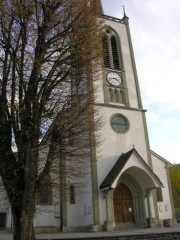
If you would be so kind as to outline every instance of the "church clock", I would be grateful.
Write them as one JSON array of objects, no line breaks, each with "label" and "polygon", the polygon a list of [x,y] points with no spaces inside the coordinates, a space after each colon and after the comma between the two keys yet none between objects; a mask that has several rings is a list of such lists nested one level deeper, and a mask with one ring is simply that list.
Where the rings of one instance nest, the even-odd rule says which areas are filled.
[{"label": "church clock", "polygon": [[117,87],[121,85],[122,79],[121,81],[121,77],[118,73],[112,72],[108,72],[106,76],[106,78],[109,84],[113,85],[111,86],[116,86]]}]

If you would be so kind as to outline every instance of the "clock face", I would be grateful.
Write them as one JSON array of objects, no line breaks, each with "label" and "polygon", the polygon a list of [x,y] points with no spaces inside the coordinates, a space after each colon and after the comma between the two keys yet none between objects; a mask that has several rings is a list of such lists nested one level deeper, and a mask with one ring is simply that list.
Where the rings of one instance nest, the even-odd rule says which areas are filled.
[{"label": "clock face", "polygon": [[128,121],[126,118],[120,115],[114,115],[116,116],[112,117],[111,121],[111,125],[114,131],[118,133],[122,133],[127,131],[129,126]]},{"label": "clock face", "polygon": [[111,85],[115,86],[119,86],[121,83],[121,79],[120,75],[114,72],[111,72],[107,73],[107,74],[106,78],[107,76],[107,80]]}]

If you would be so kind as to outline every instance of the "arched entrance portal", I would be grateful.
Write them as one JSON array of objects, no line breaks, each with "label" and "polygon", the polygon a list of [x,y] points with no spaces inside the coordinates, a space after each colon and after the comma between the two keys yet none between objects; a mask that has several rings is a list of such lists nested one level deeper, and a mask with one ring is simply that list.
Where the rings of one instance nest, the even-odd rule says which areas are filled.
[{"label": "arched entrance portal", "polygon": [[113,195],[114,213],[115,222],[116,224],[125,223],[134,223],[134,219],[133,202],[132,195],[129,189],[125,184],[121,183],[115,188]]}]

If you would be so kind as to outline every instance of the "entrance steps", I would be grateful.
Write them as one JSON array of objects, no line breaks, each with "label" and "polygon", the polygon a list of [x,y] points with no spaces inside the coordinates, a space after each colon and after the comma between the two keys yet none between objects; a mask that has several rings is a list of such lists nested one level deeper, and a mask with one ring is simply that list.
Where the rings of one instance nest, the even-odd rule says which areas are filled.
[{"label": "entrance steps", "polygon": [[139,227],[134,223],[122,223],[120,224],[116,224],[115,226],[115,230],[114,228],[115,231],[124,230],[136,229]]}]

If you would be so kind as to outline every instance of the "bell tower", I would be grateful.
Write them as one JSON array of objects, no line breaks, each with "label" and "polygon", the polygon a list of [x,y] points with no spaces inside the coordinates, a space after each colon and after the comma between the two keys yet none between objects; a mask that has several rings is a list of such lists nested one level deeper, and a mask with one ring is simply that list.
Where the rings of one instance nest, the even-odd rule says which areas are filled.
[{"label": "bell tower", "polygon": [[120,41],[120,37],[117,33],[113,28],[109,26],[110,27],[107,26],[104,32],[103,39],[104,61],[104,65],[105,75],[103,80],[104,84],[104,100],[105,104],[117,104],[120,106],[129,106],[129,101],[127,88],[125,78],[125,72],[124,65],[121,48]]}]

